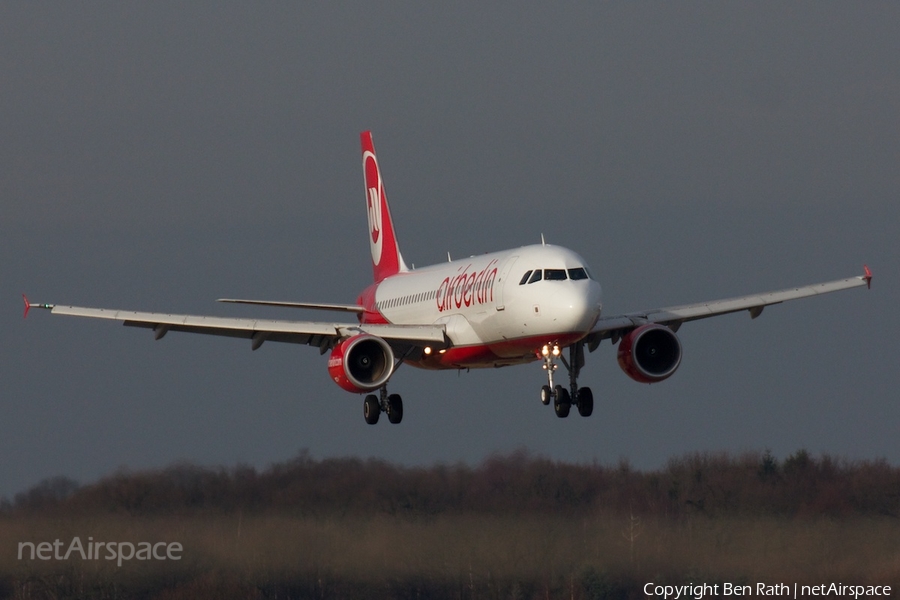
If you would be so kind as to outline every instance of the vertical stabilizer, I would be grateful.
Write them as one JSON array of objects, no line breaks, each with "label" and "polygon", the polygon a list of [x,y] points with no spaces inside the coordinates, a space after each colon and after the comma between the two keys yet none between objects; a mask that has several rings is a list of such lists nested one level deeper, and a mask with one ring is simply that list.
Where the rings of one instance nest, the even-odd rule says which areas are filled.
[{"label": "vertical stabilizer", "polygon": [[374,279],[376,283],[391,275],[407,270],[399,251],[382,178],[376,156],[371,131],[361,132],[362,157],[365,181],[370,246],[372,259]]}]

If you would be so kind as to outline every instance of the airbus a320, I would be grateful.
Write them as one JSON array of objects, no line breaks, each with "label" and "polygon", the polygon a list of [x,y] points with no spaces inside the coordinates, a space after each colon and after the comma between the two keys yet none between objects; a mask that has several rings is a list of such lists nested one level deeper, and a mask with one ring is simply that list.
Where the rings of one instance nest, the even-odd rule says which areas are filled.
[{"label": "airbus a320", "polygon": [[[541,243],[416,269],[407,268],[399,249],[371,132],[362,132],[361,139],[373,280],[351,305],[235,299],[219,299],[223,302],[335,311],[356,315],[352,322],[279,320],[164,314],[29,302],[23,294],[26,317],[31,307],[48,309],[54,314],[115,320],[125,325],[150,329],[157,341],[171,331],[197,333],[249,339],[253,351],[267,341],[312,345],[328,356],[327,369],[332,381],[348,392],[366,395],[362,406],[366,423],[375,424],[384,412],[391,423],[401,423],[404,407],[400,395],[388,393],[387,384],[402,363],[426,369],[490,368],[540,362],[547,378],[540,390],[540,402],[553,405],[556,416],[567,418],[573,405],[583,418],[592,415],[594,403],[592,389],[578,385],[587,350],[592,353],[605,338],[618,345],[617,360],[623,371],[636,382],[653,383],[667,379],[679,368],[683,350],[676,333],[684,322],[746,310],[756,319],[768,305],[871,284],[872,275],[867,266],[861,276],[748,296],[606,316],[602,314],[601,287],[580,255],[566,248]],[[559,364],[564,365],[568,379],[560,384],[556,377]]]}]

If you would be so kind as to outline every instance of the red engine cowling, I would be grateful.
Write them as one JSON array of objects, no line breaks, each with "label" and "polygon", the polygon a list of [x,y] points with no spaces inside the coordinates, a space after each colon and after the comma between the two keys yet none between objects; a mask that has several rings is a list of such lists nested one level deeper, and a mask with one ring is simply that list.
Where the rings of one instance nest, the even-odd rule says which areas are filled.
[{"label": "red engine cowling", "polygon": [[358,393],[366,392],[381,388],[388,380],[394,371],[394,355],[386,341],[379,337],[368,334],[361,334],[342,341],[333,349],[328,362],[329,374],[335,383],[347,391]]},{"label": "red engine cowling", "polygon": [[652,383],[661,381],[671,376],[677,369],[680,364],[682,353],[681,344],[674,332],[667,327],[657,324],[647,324],[633,330],[622,339],[618,347],[618,362],[623,371],[636,381],[643,383]]}]

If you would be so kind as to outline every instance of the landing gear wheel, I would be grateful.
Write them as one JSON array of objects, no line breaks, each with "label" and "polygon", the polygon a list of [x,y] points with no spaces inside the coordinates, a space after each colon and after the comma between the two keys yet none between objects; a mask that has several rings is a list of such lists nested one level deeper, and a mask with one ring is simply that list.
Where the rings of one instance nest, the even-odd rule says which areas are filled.
[{"label": "landing gear wheel", "polygon": [[366,423],[373,425],[377,423],[380,417],[381,409],[378,397],[374,395],[369,395],[365,397],[364,406],[364,416]]},{"label": "landing gear wheel", "polygon": [[577,398],[576,400],[579,414],[583,417],[587,417],[591,415],[593,410],[593,395],[591,389],[588,387],[582,387],[577,392]]},{"label": "landing gear wheel", "polygon": [[553,397],[553,393],[549,385],[544,385],[541,389],[541,401],[544,406],[549,405]]},{"label": "landing gear wheel", "polygon": [[389,420],[392,424],[397,424],[401,422],[403,414],[403,406],[401,396],[396,394],[391,394],[388,398],[388,403],[387,412]]},{"label": "landing gear wheel", "polygon": [[554,407],[557,417],[564,418],[568,416],[571,408],[571,401],[569,391],[558,384],[555,388],[554,403]]}]

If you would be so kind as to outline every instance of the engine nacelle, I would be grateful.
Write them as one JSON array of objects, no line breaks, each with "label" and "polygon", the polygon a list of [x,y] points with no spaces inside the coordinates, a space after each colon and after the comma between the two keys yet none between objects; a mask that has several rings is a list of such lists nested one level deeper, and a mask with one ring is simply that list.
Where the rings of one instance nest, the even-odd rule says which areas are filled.
[{"label": "engine nacelle", "polygon": [[623,337],[618,347],[618,362],[623,371],[636,381],[643,383],[652,383],[661,381],[671,376],[677,369],[680,364],[682,353],[681,344],[674,332],[666,326],[655,324],[647,324],[635,329]]},{"label": "engine nacelle", "polygon": [[388,380],[394,371],[394,356],[390,347],[384,339],[370,334],[361,334],[342,341],[333,349],[328,362],[329,374],[335,383],[347,391],[358,393],[366,392],[381,388]]}]

